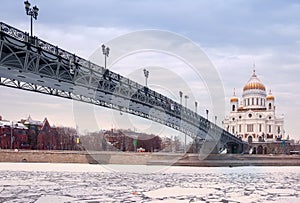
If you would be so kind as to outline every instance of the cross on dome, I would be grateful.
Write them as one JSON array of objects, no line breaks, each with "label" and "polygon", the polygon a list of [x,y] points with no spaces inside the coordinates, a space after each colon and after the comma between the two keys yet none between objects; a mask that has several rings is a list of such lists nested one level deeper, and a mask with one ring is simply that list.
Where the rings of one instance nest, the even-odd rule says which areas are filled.
[{"label": "cross on dome", "polygon": [[251,76],[256,77],[255,62],[253,65],[253,75]]}]

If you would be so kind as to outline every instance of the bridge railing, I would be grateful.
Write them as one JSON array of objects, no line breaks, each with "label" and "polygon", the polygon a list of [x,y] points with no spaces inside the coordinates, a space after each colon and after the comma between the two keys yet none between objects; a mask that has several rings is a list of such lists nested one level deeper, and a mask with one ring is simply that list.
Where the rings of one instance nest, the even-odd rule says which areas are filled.
[{"label": "bridge railing", "polygon": [[124,83],[135,91],[138,92],[138,91],[157,100],[161,103],[161,108],[165,109],[165,111],[171,114],[179,117],[191,123],[196,123],[200,128],[200,126],[204,127],[206,131],[212,129],[228,136],[232,135],[216,125],[195,112],[189,109],[167,97],[138,83],[133,81],[103,67],[93,63],[78,56],[38,38],[34,36],[32,37],[27,33],[13,27],[2,22],[0,22],[0,31],[5,34],[19,41],[27,43],[46,52],[56,56],[79,66],[83,67],[88,70],[91,70],[99,75],[103,75],[108,70],[108,77],[115,81]]}]

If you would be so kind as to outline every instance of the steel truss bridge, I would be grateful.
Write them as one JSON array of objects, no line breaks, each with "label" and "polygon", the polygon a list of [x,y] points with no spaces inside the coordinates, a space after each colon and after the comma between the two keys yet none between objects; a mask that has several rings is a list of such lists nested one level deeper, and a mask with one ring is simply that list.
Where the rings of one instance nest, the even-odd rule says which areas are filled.
[{"label": "steel truss bridge", "polygon": [[224,147],[231,148],[230,151],[234,150],[239,153],[243,152],[246,148],[247,144],[236,137],[198,114],[165,96],[116,73],[95,64],[38,38],[29,36],[29,34],[4,23],[0,23],[0,85],[70,99],[84,102],[121,111],[151,120],[162,124],[184,133],[190,136],[205,141],[204,145],[209,142],[216,143],[212,146],[216,149]]}]

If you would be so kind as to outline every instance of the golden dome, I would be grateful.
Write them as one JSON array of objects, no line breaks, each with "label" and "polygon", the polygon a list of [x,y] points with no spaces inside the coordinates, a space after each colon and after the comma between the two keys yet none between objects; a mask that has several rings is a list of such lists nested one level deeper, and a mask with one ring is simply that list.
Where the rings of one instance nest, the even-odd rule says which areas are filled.
[{"label": "golden dome", "polygon": [[230,99],[230,102],[238,102],[238,98],[237,98],[235,93],[235,89],[234,87],[233,95]]},{"label": "golden dome", "polygon": [[257,77],[255,73],[255,70],[253,70],[253,74],[247,84],[244,86],[243,91],[255,89],[261,90],[265,91],[266,89],[264,85]]},{"label": "golden dome", "polygon": [[268,100],[274,100],[275,98],[272,94],[271,89],[267,97],[265,98]]},{"label": "golden dome", "polygon": [[236,97],[232,97],[231,99],[230,97],[230,102],[238,102],[238,98]]}]

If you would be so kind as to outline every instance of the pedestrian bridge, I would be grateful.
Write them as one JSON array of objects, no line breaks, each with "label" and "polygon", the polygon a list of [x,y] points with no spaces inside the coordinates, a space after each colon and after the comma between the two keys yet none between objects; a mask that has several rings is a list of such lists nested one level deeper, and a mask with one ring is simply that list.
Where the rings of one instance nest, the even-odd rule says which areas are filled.
[{"label": "pedestrian bridge", "polygon": [[192,137],[202,141],[204,147],[212,148],[216,151],[221,148],[226,148],[231,152],[235,152],[242,153],[246,148],[247,144],[228,132],[224,130],[200,115],[187,108],[167,97],[147,87],[137,83],[123,76],[102,67],[42,40],[36,37],[31,37],[26,33],[4,23],[0,23],[0,85],[70,99],[84,102],[124,112],[148,119],[165,125]]}]

